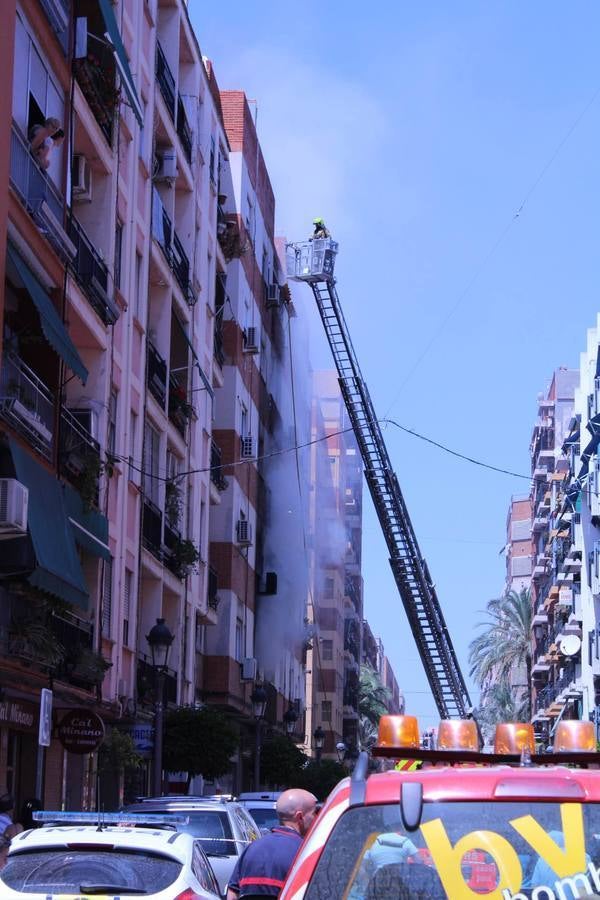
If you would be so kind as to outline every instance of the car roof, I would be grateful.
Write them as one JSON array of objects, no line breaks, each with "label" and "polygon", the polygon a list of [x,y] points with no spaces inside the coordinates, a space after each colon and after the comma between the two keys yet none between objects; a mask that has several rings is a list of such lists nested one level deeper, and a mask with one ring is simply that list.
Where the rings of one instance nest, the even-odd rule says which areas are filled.
[{"label": "car roof", "polygon": [[86,844],[114,846],[135,850],[144,850],[166,854],[181,862],[187,859],[194,839],[191,835],[168,828],[162,829],[148,827],[116,826],[106,826],[99,830],[97,825],[74,825],[50,825],[20,833],[11,841],[11,854],[21,851],[64,846],[68,844]]},{"label": "car roof", "polygon": [[124,807],[124,812],[144,812],[178,810],[204,810],[216,812],[222,812],[239,805],[230,801],[224,802],[207,800],[200,798],[185,798],[181,800],[173,798],[166,798],[162,800],[149,800],[138,803],[130,804]]}]

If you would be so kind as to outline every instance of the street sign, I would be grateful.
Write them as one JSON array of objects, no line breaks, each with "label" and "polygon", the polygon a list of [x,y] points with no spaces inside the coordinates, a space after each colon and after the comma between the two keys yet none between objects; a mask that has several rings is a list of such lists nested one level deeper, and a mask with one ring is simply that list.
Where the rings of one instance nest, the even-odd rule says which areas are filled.
[{"label": "street sign", "polygon": [[58,728],[58,737],[64,748],[71,753],[82,754],[90,753],[97,749],[104,739],[105,730],[103,721],[98,715],[84,708],[70,710],[62,719]]},{"label": "street sign", "polygon": [[42,747],[49,747],[51,742],[52,718],[52,714],[53,694],[52,690],[42,688],[41,692],[38,737],[38,745]]}]

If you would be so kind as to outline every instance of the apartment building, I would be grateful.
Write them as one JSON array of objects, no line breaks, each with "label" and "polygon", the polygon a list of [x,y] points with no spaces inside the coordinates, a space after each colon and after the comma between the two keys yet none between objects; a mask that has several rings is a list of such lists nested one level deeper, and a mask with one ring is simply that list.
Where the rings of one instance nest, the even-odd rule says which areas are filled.
[{"label": "apartment building", "polygon": [[[119,2],[80,0],[21,0],[14,18],[13,82],[0,402],[0,490],[4,491],[0,572],[2,579],[0,780],[20,801],[39,792],[45,806],[90,807],[95,799],[94,757],[67,751],[53,728],[50,746],[40,751],[37,738],[41,690],[52,688],[55,727],[70,709],[99,713],[107,728],[148,729],[152,722],[156,688],[146,637],[157,619],[164,619],[174,637],[165,678],[165,703],[192,703],[197,696],[196,655],[205,625],[215,623],[216,612],[208,606],[208,509],[212,496],[209,472],[215,372],[213,362],[218,198],[215,146],[226,160],[228,142],[183,0]],[[34,140],[49,117],[58,120],[65,139]],[[147,787],[149,762],[140,774],[139,791]]]},{"label": "apartment building", "polygon": [[348,423],[335,372],[323,371],[314,374],[313,438],[324,434],[326,441],[313,445],[312,479],[314,486],[312,516],[315,550],[313,597],[318,646],[312,652],[306,664],[312,675],[306,690],[311,715],[307,720],[307,750],[310,746],[310,737],[319,725],[325,733],[324,753],[336,759],[336,744],[342,742],[350,749],[358,745],[358,707],[362,633],[361,535],[362,531],[362,468],[359,454],[352,432],[343,433]]},{"label": "apartment building", "polygon": [[538,418],[534,427],[530,449],[533,484],[531,497],[533,557],[531,592],[533,608],[532,663],[533,695],[533,720],[540,735],[546,735],[558,716],[568,715],[582,708],[582,693],[577,685],[580,669],[580,656],[566,652],[572,642],[564,639],[570,634],[576,636],[580,629],[576,616],[580,607],[580,589],[577,563],[573,561],[575,550],[573,543],[578,512],[562,510],[563,500],[569,479],[570,461],[563,453],[563,445],[569,434],[573,416],[575,394],[580,374],[575,370],[560,367],[553,374],[548,391],[538,397]]},{"label": "apartment building", "polygon": [[[221,501],[210,509],[210,560],[215,596],[218,600],[218,624],[207,631],[200,697],[224,710],[240,732],[240,747],[228,787],[237,792],[253,782],[248,748],[254,748],[256,723],[253,718],[251,696],[258,684],[267,692],[264,732],[283,729],[285,714],[289,732],[304,740],[304,642],[307,588],[291,576],[306,569],[303,533],[306,499],[301,494],[293,455],[270,456],[276,451],[295,446],[298,431],[307,433],[308,413],[304,427],[294,420],[291,396],[294,374],[290,295],[284,277],[274,230],[275,200],[256,131],[253,112],[243,91],[222,91],[218,94],[229,150],[228,166],[219,170],[219,239],[214,370],[220,383],[215,393],[213,440],[214,474]],[[306,356],[298,369],[306,368]],[[214,76],[209,62],[206,70]]]},{"label": "apartment building", "polygon": [[506,524],[506,540],[505,551],[506,569],[505,592],[514,591],[518,593],[529,588],[531,583],[533,545],[532,540],[532,499],[530,495],[512,497],[509,507]]}]

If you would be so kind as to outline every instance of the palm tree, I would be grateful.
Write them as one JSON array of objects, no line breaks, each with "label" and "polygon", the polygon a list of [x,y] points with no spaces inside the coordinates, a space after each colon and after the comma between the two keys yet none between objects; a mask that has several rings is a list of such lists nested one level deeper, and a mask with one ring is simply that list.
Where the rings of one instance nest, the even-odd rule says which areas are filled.
[{"label": "palm tree", "polygon": [[496,724],[500,722],[508,722],[523,721],[529,719],[528,704],[528,699],[524,697],[517,697],[513,686],[505,679],[490,686],[482,698],[482,703],[477,713],[477,719],[487,740],[491,738]]},{"label": "palm tree", "polygon": [[[487,605],[487,620],[478,624],[484,630],[471,642],[469,650],[470,673],[482,688],[483,696],[487,698],[495,682],[504,682],[510,687],[510,676],[517,669],[525,667],[526,673],[525,695],[527,700],[527,719],[531,714],[531,669],[532,665],[531,648],[532,608],[529,588],[518,592],[511,590],[501,597],[490,600]],[[516,686],[512,685],[513,692]]]},{"label": "palm tree", "polygon": [[360,717],[365,719],[373,725],[375,729],[378,727],[379,719],[388,712],[388,706],[390,695],[389,690],[383,685],[377,672],[370,665],[362,665],[360,671],[358,709]]}]

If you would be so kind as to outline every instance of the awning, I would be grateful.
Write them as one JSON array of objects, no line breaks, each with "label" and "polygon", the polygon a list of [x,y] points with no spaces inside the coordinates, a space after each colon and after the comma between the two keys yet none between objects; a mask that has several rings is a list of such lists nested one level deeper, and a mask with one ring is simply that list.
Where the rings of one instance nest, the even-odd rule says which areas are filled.
[{"label": "awning", "polygon": [[28,527],[36,558],[36,567],[28,579],[31,584],[41,590],[82,608],[88,610],[89,595],[77,553],[72,528],[68,521],[61,486],[58,479],[37,463],[33,456],[9,437],[9,443],[17,478],[28,488]]},{"label": "awning", "polygon": [[23,287],[30,296],[39,314],[41,327],[45,337],[56,353],[60,356],[71,371],[79,377],[83,384],[87,382],[88,373],[51,300],[46,291],[15,248],[9,243],[7,247],[7,253],[8,273],[10,280]]},{"label": "awning", "polygon": [[143,111],[135,87],[129,64],[112,5],[110,0],[98,0],[107,31],[107,37],[112,45],[115,62],[135,116],[140,126],[143,127]]},{"label": "awning", "polygon": [[108,545],[108,520],[103,514],[96,510],[85,510],[79,493],[67,485],[63,485],[65,507],[68,520],[72,527],[74,539],[78,545],[93,555],[109,561],[112,557]]}]

